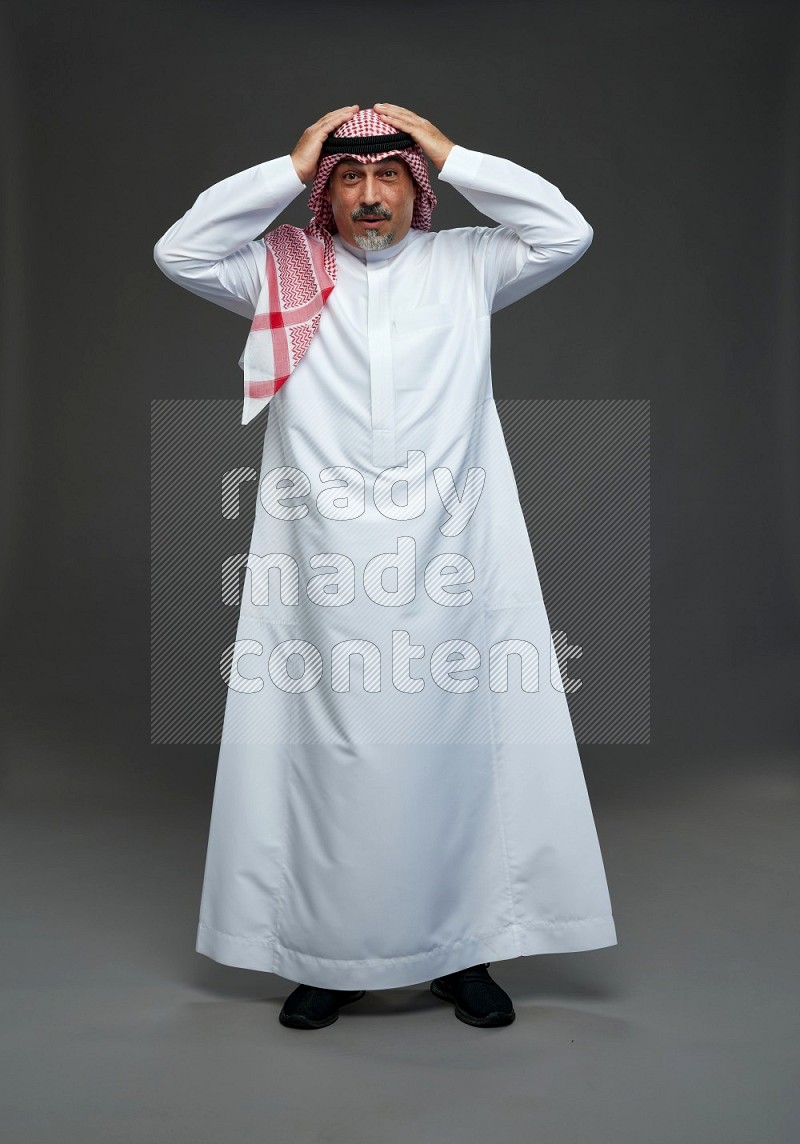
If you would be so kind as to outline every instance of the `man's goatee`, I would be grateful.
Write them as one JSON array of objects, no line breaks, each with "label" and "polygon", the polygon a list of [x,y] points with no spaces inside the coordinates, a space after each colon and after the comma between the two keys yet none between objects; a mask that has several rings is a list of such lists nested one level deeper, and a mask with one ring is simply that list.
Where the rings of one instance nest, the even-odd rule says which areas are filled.
[{"label": "man's goatee", "polygon": [[364,234],[354,236],[354,241],[358,246],[367,251],[374,251],[384,249],[391,244],[394,239],[394,232],[390,232],[382,235],[375,231],[369,231]]}]

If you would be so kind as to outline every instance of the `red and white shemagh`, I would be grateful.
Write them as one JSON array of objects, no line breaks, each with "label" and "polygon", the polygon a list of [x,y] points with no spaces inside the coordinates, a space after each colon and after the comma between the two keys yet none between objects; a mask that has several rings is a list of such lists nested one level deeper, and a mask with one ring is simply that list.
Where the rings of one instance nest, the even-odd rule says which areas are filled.
[{"label": "red and white shemagh", "polygon": [[[336,258],[332,235],[336,232],[331,205],[323,194],[332,168],[345,157],[364,163],[371,163],[397,155],[406,161],[417,187],[411,226],[421,230],[430,230],[432,212],[437,200],[431,185],[424,153],[416,143],[413,147],[360,154],[344,152],[322,154],[307,204],[314,216],[304,229],[283,223],[265,235],[266,256],[265,277],[244,351],[239,362],[244,372],[244,406],[242,424],[247,424],[266,406],[304,356],[318,327],[323,307],[336,283]],[[397,129],[384,121],[372,109],[363,109],[333,132],[331,138],[342,139],[398,134]]]}]

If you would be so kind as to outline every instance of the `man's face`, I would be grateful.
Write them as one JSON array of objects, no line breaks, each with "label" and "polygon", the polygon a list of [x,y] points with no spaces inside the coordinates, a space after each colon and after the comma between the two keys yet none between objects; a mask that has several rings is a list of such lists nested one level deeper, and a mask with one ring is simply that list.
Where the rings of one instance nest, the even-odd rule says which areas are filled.
[{"label": "man's face", "polygon": [[336,227],[344,240],[365,250],[378,250],[400,241],[410,230],[417,187],[407,165],[402,159],[394,157],[374,163],[364,164],[352,159],[343,159],[333,168],[324,195],[330,201]]}]

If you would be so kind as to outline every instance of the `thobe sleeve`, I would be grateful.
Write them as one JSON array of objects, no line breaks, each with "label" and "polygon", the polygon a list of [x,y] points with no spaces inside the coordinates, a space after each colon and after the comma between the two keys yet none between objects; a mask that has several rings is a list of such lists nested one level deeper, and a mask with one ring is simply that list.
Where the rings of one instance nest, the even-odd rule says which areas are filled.
[{"label": "thobe sleeve", "polygon": [[487,310],[495,312],[551,281],[581,257],[592,242],[593,230],[576,207],[567,201],[559,189],[539,175],[506,159],[454,145],[439,173],[439,179],[451,184],[479,211],[501,225],[494,227],[472,227],[473,258],[482,281]]},{"label": "thobe sleeve", "polygon": [[201,193],[183,217],[174,223],[156,243],[153,251],[156,264],[168,278],[192,292],[249,319],[253,318],[264,277],[265,245],[263,238],[259,238],[281,212],[304,188],[289,154],[262,163],[222,180]]}]

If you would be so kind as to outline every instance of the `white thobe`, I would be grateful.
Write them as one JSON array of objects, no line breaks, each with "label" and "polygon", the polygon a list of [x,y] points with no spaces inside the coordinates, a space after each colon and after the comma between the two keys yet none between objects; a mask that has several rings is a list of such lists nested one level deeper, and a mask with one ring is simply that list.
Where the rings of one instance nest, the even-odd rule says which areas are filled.
[{"label": "white thobe", "polygon": [[[410,233],[384,251],[365,252],[334,236],[338,277],[306,356],[270,402],[261,467],[261,483],[230,671],[197,935],[196,950],[225,964],[267,971],[320,987],[378,989],[416,983],[475,963],[614,945],[616,937],[601,852],[534,560],[491,387],[490,314],[548,283],[582,256],[592,240],[592,228],[552,183],[512,162],[455,145],[438,175],[498,225]],[[264,232],[304,187],[286,154],[209,187],[155,245],[156,263],[176,283],[252,320],[264,276]]]}]

